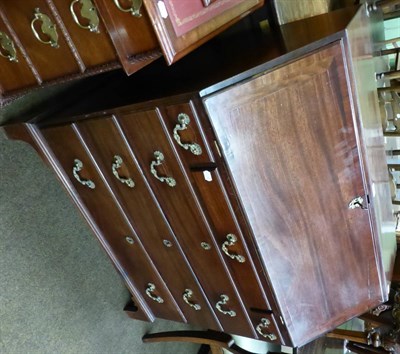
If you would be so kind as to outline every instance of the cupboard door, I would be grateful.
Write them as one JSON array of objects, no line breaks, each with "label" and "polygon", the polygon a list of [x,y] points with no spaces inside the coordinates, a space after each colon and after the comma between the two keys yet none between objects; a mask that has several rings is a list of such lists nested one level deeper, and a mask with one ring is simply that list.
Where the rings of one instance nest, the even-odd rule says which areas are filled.
[{"label": "cupboard door", "polygon": [[65,37],[59,22],[45,0],[29,0],[19,1],[5,0],[1,2],[1,7],[9,22],[27,53],[35,69],[42,80],[47,81],[70,74],[78,73],[82,71],[77,59],[73,54]]},{"label": "cupboard door", "polygon": [[356,196],[362,196],[367,204],[359,155],[341,43],[338,42],[298,60],[203,99],[213,126],[238,196],[256,241],[270,281],[295,347],[302,344],[383,301],[368,210],[349,208],[349,204]]},{"label": "cupboard door", "polygon": [[125,12],[120,9],[129,9],[133,2],[128,0],[117,0],[113,1],[105,0],[95,0],[97,5],[118,55],[120,61],[128,75],[132,74],[161,56],[157,39],[154,33],[152,24],[144,7],[140,7],[140,17],[134,16],[129,10]]},{"label": "cupboard door", "polygon": [[224,331],[231,333],[239,333],[246,336],[254,337],[255,333],[230,275],[226,268],[221,255],[211,235],[211,231],[209,226],[190,185],[188,177],[182,167],[182,163],[179,159],[157,109],[142,112],[128,113],[116,117],[130,145],[135,152],[140,165],[166,216],[180,244],[185,251],[191,265],[216,313]]},{"label": "cupboard door", "polygon": [[2,94],[36,85],[37,81],[32,70],[26,60],[26,59],[8,28],[0,16],[0,85]]},{"label": "cupboard door", "polygon": [[121,205],[156,267],[176,300],[189,323],[212,329],[221,329],[204,293],[190,267],[177,240],[160,208],[156,199],[144,177],[133,152],[128,147],[115,119],[109,116],[109,118],[95,119],[77,123],[77,129],[107,181]]},{"label": "cupboard door", "polygon": [[143,0],[153,24],[154,29],[157,35],[167,62],[171,64],[208,40],[240,19],[245,15],[263,5],[263,0],[219,0],[212,3],[207,7],[202,0],[191,0],[190,2],[179,0]]},{"label": "cupboard door", "polygon": [[51,0],[53,1],[62,20],[66,26],[69,34],[82,60],[87,68],[89,68],[117,61],[116,53],[109,36],[96,7],[93,0]]},{"label": "cupboard door", "polygon": [[52,128],[42,129],[42,135],[56,157],[60,168],[64,169],[69,178],[66,182],[71,184],[76,191],[74,196],[77,202],[86,208],[91,220],[92,227],[99,231],[103,237],[100,241],[107,251],[108,250],[124,278],[128,279],[134,286],[152,312],[157,317],[177,321],[184,320],[173,298],[152,263],[133,229],[129,227],[124,216],[118,209],[112,195],[100,176],[97,172],[94,164],[86,152],[72,126],[63,126]]}]

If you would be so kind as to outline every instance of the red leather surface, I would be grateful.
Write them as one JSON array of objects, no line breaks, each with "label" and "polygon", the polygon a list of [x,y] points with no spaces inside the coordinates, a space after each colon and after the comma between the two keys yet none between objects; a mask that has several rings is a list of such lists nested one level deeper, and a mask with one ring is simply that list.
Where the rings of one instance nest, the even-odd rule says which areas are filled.
[{"label": "red leather surface", "polygon": [[165,2],[169,16],[177,37],[186,33],[216,16],[242,2],[244,0],[214,0],[209,6],[205,7],[202,0],[170,0]]}]

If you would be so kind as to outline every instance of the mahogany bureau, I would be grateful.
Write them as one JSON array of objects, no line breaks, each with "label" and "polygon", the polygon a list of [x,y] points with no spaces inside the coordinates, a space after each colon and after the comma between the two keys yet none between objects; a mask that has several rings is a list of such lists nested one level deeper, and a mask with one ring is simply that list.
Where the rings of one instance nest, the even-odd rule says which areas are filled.
[{"label": "mahogany bureau", "polygon": [[[54,171],[83,215],[126,283],[135,305],[132,318],[152,321],[156,318],[185,322],[207,328],[292,346],[301,346],[350,319],[387,300],[396,243],[382,132],[377,101],[373,46],[382,24],[379,13],[369,13],[365,7],[349,9],[282,26],[280,43],[275,36],[249,50],[226,51],[226,58],[209,66],[209,75],[205,79],[199,66],[199,73],[177,75],[174,69],[143,73],[143,79],[159,78],[159,86],[181,83],[183,93],[108,109],[89,110],[88,114],[55,117],[5,126],[9,138],[24,140],[32,144]],[[182,79],[189,74],[199,89],[189,92],[193,87]],[[252,44],[254,33],[245,33],[243,45]],[[149,96],[157,97],[157,87],[148,86]],[[100,104],[102,95],[95,91],[92,102]],[[140,83],[140,75],[127,84],[128,88]],[[194,56],[181,64],[185,67],[198,58]],[[235,72],[229,64],[236,61],[240,69]],[[219,82],[224,67],[229,75]]]}]

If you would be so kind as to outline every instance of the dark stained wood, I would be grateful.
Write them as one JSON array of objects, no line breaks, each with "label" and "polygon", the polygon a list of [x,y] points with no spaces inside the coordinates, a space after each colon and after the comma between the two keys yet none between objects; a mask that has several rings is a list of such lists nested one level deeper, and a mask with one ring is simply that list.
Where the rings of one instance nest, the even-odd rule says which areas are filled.
[{"label": "dark stained wood", "polygon": [[[244,262],[240,262],[236,259],[233,259],[224,253],[225,261],[246,305],[254,327],[260,323],[261,319],[271,312],[271,308],[262,289],[261,284],[251,257],[237,221],[232,210],[226,193],[223,189],[221,178],[217,170],[208,171],[211,175],[212,181],[206,181],[202,171],[192,172],[191,176],[204,208],[209,216],[215,231],[213,235],[221,250],[223,245],[227,242],[227,235],[232,234],[237,237],[237,241],[232,245],[226,245],[227,251],[233,256],[240,256],[244,257]],[[274,318],[269,318],[272,323],[269,327],[268,332],[275,334],[279,339],[279,334]]]},{"label": "dark stained wood", "polygon": [[[67,75],[82,72],[82,68],[73,53],[64,36],[63,31],[45,0],[27,0],[22,2],[18,2],[10,0],[1,1],[1,7],[8,20],[31,60],[35,70],[43,81],[46,81]],[[49,45],[43,44],[36,39],[31,28],[31,22],[34,18],[34,14],[35,8],[39,8],[42,13],[47,15],[57,27],[59,48],[53,48]],[[40,29],[40,23],[36,23],[37,28]]]},{"label": "dark stained wood", "polygon": [[[59,164],[65,171],[76,190],[75,194],[84,204],[91,216],[91,220],[103,236],[102,243],[104,248],[109,248],[123,267],[123,272],[131,279],[156,317],[179,321],[185,320],[169,291],[150,260],[133,229],[129,227],[122,213],[118,210],[108,189],[97,172],[94,165],[71,126],[44,129],[42,133],[47,143],[56,157]],[[91,179],[95,184],[95,188],[91,189],[78,182],[74,177],[72,171],[74,164],[74,159],[82,160],[83,168],[79,175],[86,180]],[[145,292],[149,282],[156,286],[155,295],[164,298],[164,303],[158,303],[149,298]],[[131,237],[135,243],[130,244],[126,241],[126,237]]]},{"label": "dark stained wood", "polygon": [[[80,28],[75,22],[71,14],[70,8],[71,0],[52,0],[63,22],[67,28],[69,34],[76,48],[86,67],[92,67],[117,61],[117,55],[110,38],[98,12],[98,16],[100,20],[99,27],[99,33],[91,32],[87,29]],[[81,6],[79,2],[74,5],[75,12],[83,25],[87,25],[88,21],[80,15]]]},{"label": "dark stained wood", "polygon": [[[128,13],[121,12],[115,5],[113,1],[103,0],[94,0],[103,19],[108,32],[115,47],[120,61],[128,75],[132,74],[150,63],[162,55],[158,50],[159,45],[150,20],[144,8],[141,9],[142,17],[135,17]],[[129,7],[129,2],[124,4],[124,0],[121,1],[122,6]],[[134,60],[137,55],[140,60]]]},{"label": "dark stained wood", "polygon": [[[236,311],[236,316],[234,317],[215,311],[224,330],[229,333],[242,333],[247,336],[255,336],[255,331],[250,322],[230,276],[224,265],[218,246],[213,239],[205,217],[188,182],[188,178],[168,136],[157,110],[151,110],[142,112],[126,112],[116,115],[131,148],[135,151],[140,165],[152,189],[157,196],[162,210],[168,217],[169,222],[180,244],[184,248],[189,261],[212,305],[215,306],[221,299],[221,295],[227,295],[229,299],[228,304],[222,308],[226,311],[231,310]],[[165,160],[157,170],[160,175],[172,177],[176,180],[176,187],[171,187],[155,178],[150,172],[150,165],[154,158],[153,153],[160,150],[164,155]],[[201,242],[206,242],[212,247],[208,250],[202,249]]]},{"label": "dark stained wood", "polygon": [[[12,61],[4,57],[0,57],[0,85],[2,94],[17,90],[21,87],[30,87],[36,85],[38,83],[33,71],[32,71],[27,62],[25,57],[21,51],[19,46],[9,29],[1,18],[2,15],[0,11],[0,31],[4,32],[13,41],[15,48],[18,62]],[[5,54],[5,52],[2,48],[2,53]]]},{"label": "dark stained wood", "polygon": [[[125,143],[124,138],[113,122],[112,118],[87,120],[77,124],[77,129],[102,173],[115,194],[151,258],[180,307],[189,323],[200,325],[206,328],[221,329],[204,293],[196,278],[192,272],[184,254],[176,238],[168,224],[167,219],[159,208],[157,200],[145,179],[134,154]],[[118,172],[125,178],[131,178],[136,185],[131,188],[117,180],[113,174],[111,167],[115,155],[119,155],[124,162]],[[183,294],[186,289],[193,290],[191,301],[201,306],[201,310],[196,311],[183,300]],[[169,246],[164,245],[165,240],[169,242]]]},{"label": "dark stained wood", "polygon": [[[151,0],[143,0],[150,18],[154,24],[154,29],[158,37],[159,42],[163,50],[164,56],[169,64],[173,63],[208,40],[236,22],[246,14],[262,6],[263,0],[247,0],[232,8],[225,11],[221,14],[204,23],[202,23],[192,30],[180,36],[176,35],[172,26],[170,18],[173,14],[168,14],[167,18],[162,17],[157,6],[157,1]],[[201,0],[192,0],[196,2]]]},{"label": "dark stained wood", "polygon": [[375,265],[376,259],[367,210],[348,210],[348,204],[354,197],[365,194],[361,172],[340,44],[335,44],[300,60],[208,98],[204,101],[223,151],[233,181],[256,240],[278,302],[295,346],[303,344],[332,327],[386,299],[380,288],[380,279]]}]

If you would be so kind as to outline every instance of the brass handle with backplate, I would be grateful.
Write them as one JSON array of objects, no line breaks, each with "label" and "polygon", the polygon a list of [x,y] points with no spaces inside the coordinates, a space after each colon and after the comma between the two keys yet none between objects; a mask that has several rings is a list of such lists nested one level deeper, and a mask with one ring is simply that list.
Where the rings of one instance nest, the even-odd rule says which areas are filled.
[{"label": "brass handle with backplate", "polygon": [[190,289],[185,289],[184,293],[183,294],[183,299],[185,302],[186,303],[195,310],[197,311],[201,310],[201,306],[198,304],[192,303],[190,300],[193,294],[193,291]]},{"label": "brass handle with backplate", "polygon": [[180,113],[177,118],[178,122],[178,123],[174,128],[173,132],[173,136],[175,140],[183,149],[188,150],[193,154],[196,155],[200,155],[202,154],[202,150],[199,144],[193,142],[191,143],[183,143],[179,134],[179,131],[182,131],[187,129],[190,123],[190,119],[188,115],[184,113]]},{"label": "brass handle with backplate", "polygon": [[275,334],[268,332],[264,332],[264,330],[269,328],[270,322],[268,319],[264,318],[262,318],[260,323],[257,325],[256,329],[259,334],[263,337],[269,339],[270,341],[274,341],[278,338],[277,337]]},{"label": "brass handle with backplate", "polygon": [[121,7],[120,0],[114,0],[114,2],[116,6],[120,11],[124,12],[131,13],[132,16],[137,17],[141,17],[142,15],[140,12],[143,2],[142,0],[125,0],[131,2],[131,6],[128,8]]},{"label": "brass handle with backplate", "polygon": [[122,165],[123,161],[121,157],[119,155],[115,155],[114,157],[114,161],[112,165],[112,170],[113,174],[122,184],[126,184],[128,187],[133,188],[135,185],[134,181],[130,178],[121,177],[119,174],[118,170]]},{"label": "brass handle with backplate", "polygon": [[240,263],[244,263],[246,259],[245,258],[244,256],[240,255],[232,254],[228,249],[228,247],[232,246],[237,242],[237,238],[236,235],[232,234],[229,234],[226,236],[227,240],[222,244],[221,248],[224,253],[229,257],[234,260],[238,261]]},{"label": "brass handle with backplate", "polygon": [[[100,33],[99,28],[99,24],[100,22],[96,7],[91,0],[73,0],[70,5],[70,11],[73,18],[75,22],[80,28],[89,30],[91,32],[96,33]],[[80,3],[81,6],[79,11],[81,18],[87,19],[88,23],[87,25],[82,24],[76,12],[76,3]]]},{"label": "brass handle with backplate", "polygon": [[[37,40],[44,44],[47,44],[54,48],[59,48],[58,39],[58,35],[57,31],[56,26],[47,15],[41,13],[39,8],[35,8],[34,18],[31,22],[31,28]],[[40,27],[42,34],[45,34],[46,39],[42,39],[41,35],[40,35],[35,27],[35,22],[40,22],[42,23]],[[48,36],[49,40],[46,40]]]},{"label": "brass handle with backplate", "polygon": [[167,177],[159,176],[157,171],[155,167],[162,165],[162,164],[164,160],[164,155],[159,151],[155,151],[154,154],[155,160],[151,162],[150,169],[151,172],[155,178],[171,187],[175,187],[176,185],[176,180],[172,177]]},{"label": "brass handle with backplate", "polygon": [[149,297],[154,301],[158,303],[162,303],[165,301],[159,296],[157,296],[152,293],[157,289],[153,283],[148,283],[145,291],[148,297]]},{"label": "brass handle with backplate", "polygon": [[79,159],[75,159],[74,162],[73,171],[73,175],[77,181],[83,185],[89,187],[87,188],[93,189],[95,188],[95,184],[93,181],[89,180],[82,179],[79,174],[79,173],[83,168],[83,163]]},{"label": "brass handle with backplate", "polygon": [[9,61],[14,62],[18,62],[17,57],[16,50],[13,42],[10,38],[6,33],[0,31],[0,43],[1,47],[0,52],[0,56],[1,56],[8,59]]},{"label": "brass handle with backplate", "polygon": [[231,317],[235,317],[236,316],[236,312],[232,310],[223,310],[222,306],[226,305],[228,303],[229,299],[229,298],[227,295],[223,294],[221,295],[220,296],[221,300],[216,303],[216,306],[217,310],[225,315],[227,315]]}]

